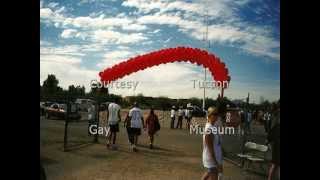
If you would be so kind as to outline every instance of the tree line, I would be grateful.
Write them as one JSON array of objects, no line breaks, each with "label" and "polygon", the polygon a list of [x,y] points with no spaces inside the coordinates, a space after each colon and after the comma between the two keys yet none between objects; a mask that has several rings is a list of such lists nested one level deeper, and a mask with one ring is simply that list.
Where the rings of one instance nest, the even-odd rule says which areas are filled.
[{"label": "tree line", "polygon": [[[141,93],[135,96],[131,96],[123,97],[121,95],[117,95],[109,93],[107,88],[91,88],[89,92],[86,92],[85,86],[75,85],[69,85],[67,90],[59,86],[59,81],[54,74],[49,74],[40,87],[40,101],[52,101],[56,102],[69,101],[74,101],[78,98],[85,99],[91,99],[100,102],[111,102],[118,101],[122,107],[129,107],[135,102],[139,103],[142,108],[148,108],[152,107],[155,109],[163,110],[167,110],[174,106],[178,107],[181,106],[186,107],[188,103],[190,103],[199,107],[202,108],[202,99],[195,97],[190,98],[186,99],[174,99],[163,96],[157,97],[151,97],[145,96]],[[262,98],[260,98],[264,100],[259,104],[255,104],[251,103],[248,104],[244,101],[239,101],[241,102],[236,104],[226,97],[214,99],[210,98],[206,98],[205,102],[206,106],[206,110],[210,106],[218,106],[222,109],[225,109],[227,105],[230,107],[235,107],[248,108],[253,110],[262,109],[267,109],[275,105],[278,102],[270,102]]]}]

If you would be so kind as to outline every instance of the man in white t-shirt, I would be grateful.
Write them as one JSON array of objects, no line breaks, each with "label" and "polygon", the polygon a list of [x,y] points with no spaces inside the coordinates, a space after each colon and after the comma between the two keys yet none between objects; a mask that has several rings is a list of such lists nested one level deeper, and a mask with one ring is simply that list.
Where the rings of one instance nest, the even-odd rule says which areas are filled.
[{"label": "man in white t-shirt", "polygon": [[184,112],[182,108],[184,107],[180,106],[178,112],[178,122],[176,126],[176,128],[178,128],[182,129],[182,121],[184,116]]},{"label": "man in white t-shirt", "polygon": [[185,117],[187,122],[186,123],[186,127],[189,131],[190,129],[190,124],[192,117],[192,108],[187,106],[186,110],[185,111]]},{"label": "man in white t-shirt", "polygon": [[265,132],[268,133],[270,129],[269,127],[271,126],[269,125],[271,121],[271,113],[270,113],[267,111],[266,111],[263,116],[264,124]]},{"label": "man in white t-shirt", "polygon": [[171,113],[170,111],[171,123],[171,127],[170,125],[171,129],[174,129],[175,115],[175,106],[172,106]]},{"label": "man in white t-shirt", "polygon": [[96,118],[95,120],[96,116],[96,111],[95,104],[91,104],[88,108],[88,124],[89,122],[88,127],[88,133],[90,137],[92,135],[89,130],[91,126],[96,124]]},{"label": "man in white t-shirt", "polygon": [[136,146],[138,142],[138,136],[142,135],[141,134],[141,128],[145,128],[144,123],[143,114],[137,103],[135,102],[132,109],[130,109],[128,117],[129,123],[126,123],[131,127],[127,127],[129,138],[132,150],[135,152],[137,151]]},{"label": "man in white t-shirt", "polygon": [[109,132],[107,136],[107,145],[108,149],[110,146],[110,142],[112,138],[112,148],[115,149],[116,149],[116,144],[115,146],[116,138],[116,133],[119,132],[119,123],[121,120],[120,111],[121,107],[117,104],[112,102],[108,105],[107,114],[108,120]]}]

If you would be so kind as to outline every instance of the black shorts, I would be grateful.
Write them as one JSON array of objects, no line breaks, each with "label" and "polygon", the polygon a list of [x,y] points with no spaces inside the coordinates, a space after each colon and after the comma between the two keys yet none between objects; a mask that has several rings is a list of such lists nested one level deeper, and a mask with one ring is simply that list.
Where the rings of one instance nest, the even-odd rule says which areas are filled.
[{"label": "black shorts", "polygon": [[114,124],[116,125],[109,125],[110,128],[110,132],[119,132],[119,124]]},{"label": "black shorts", "polygon": [[127,128],[128,134],[131,135],[137,135],[137,136],[141,135],[141,128]]},{"label": "black shorts", "polygon": [[218,174],[218,171],[216,167],[211,167],[213,168],[206,168],[209,174],[210,173]]}]

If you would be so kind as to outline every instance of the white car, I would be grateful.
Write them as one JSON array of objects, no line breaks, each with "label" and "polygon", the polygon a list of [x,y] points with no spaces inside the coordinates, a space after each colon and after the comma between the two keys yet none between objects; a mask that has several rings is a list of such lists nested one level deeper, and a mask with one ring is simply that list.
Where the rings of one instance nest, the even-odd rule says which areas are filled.
[{"label": "white car", "polygon": [[88,112],[88,108],[92,105],[94,101],[90,99],[76,99],[75,103],[78,104],[78,107],[80,111],[83,111]]}]

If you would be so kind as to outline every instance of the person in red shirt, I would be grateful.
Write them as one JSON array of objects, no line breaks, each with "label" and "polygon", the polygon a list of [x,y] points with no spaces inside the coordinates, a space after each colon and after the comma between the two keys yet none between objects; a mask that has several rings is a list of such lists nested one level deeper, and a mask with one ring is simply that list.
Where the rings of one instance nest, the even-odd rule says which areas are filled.
[{"label": "person in red shirt", "polygon": [[147,129],[150,140],[150,149],[153,149],[154,135],[160,128],[160,126],[159,122],[158,117],[154,112],[153,108],[151,108],[150,113],[147,118],[145,124],[146,124],[145,126]]}]

